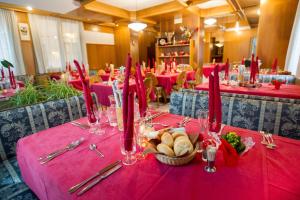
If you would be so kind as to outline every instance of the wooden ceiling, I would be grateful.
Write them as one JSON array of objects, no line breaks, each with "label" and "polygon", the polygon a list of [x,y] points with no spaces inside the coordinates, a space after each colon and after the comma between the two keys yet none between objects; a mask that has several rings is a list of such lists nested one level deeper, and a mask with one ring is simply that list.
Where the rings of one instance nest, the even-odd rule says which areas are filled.
[{"label": "wooden ceiling", "polygon": [[[127,10],[121,7],[118,7],[103,3],[103,0],[73,0],[76,2],[81,4],[81,7],[64,14],[63,17],[77,19],[90,23],[111,26],[121,23],[127,23],[131,21],[136,20],[144,22],[151,26],[160,22],[160,20],[168,18],[170,19],[179,14],[185,15],[190,14],[205,18],[212,17],[216,17],[221,25],[230,24],[237,20],[239,20],[252,27],[258,26],[258,16],[256,12],[259,7],[259,0],[228,0],[220,6],[207,8],[208,9],[200,9],[198,4],[209,3],[216,0],[165,0],[157,6],[157,0],[155,6],[148,7],[142,6],[143,9],[132,11]],[[0,3],[0,7],[15,9],[28,12],[24,6]],[[63,16],[59,14],[47,11],[38,10],[34,8],[33,13],[41,13],[57,16]],[[151,5],[151,0],[147,0],[149,5]],[[137,1],[140,4],[144,1]],[[114,0],[115,3],[118,0]],[[123,2],[125,0],[119,0]]]}]

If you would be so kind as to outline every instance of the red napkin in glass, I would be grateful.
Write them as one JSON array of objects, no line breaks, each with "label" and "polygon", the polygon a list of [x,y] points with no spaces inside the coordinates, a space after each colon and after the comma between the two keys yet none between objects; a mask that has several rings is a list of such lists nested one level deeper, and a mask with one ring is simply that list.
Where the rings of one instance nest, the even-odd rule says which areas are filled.
[{"label": "red napkin in glass", "polygon": [[279,59],[275,58],[273,63],[272,66],[272,73],[277,73],[277,66],[278,60]]},{"label": "red napkin in glass", "polygon": [[245,65],[245,57],[244,59],[243,57],[242,62],[242,63],[240,64]]},{"label": "red napkin in glass", "polygon": [[86,106],[87,116],[90,123],[95,123],[96,121],[96,119],[93,108],[93,101],[91,95],[89,84],[88,80],[87,82],[86,80],[81,69],[81,67],[78,61],[76,60],[74,60],[74,63],[77,69],[79,76],[80,79],[82,84],[84,96]]},{"label": "red napkin in glass", "polygon": [[220,92],[219,83],[219,74],[218,76],[219,70],[219,65],[216,65],[214,69],[214,75],[210,74],[209,79],[209,127],[210,131],[215,132],[219,132],[221,127],[222,117],[222,109]]},{"label": "red napkin in glass", "polygon": [[228,57],[225,65],[225,80],[228,80],[229,76],[229,60]]},{"label": "red napkin in glass", "polygon": [[82,63],[82,71],[84,76],[86,76],[86,71],[84,63]]},{"label": "red napkin in glass", "polygon": [[142,76],[141,69],[141,67],[139,63],[136,63],[136,75],[135,79],[136,83],[137,92],[139,103],[140,116],[145,118],[147,106],[146,91]]},{"label": "red napkin in glass", "polygon": [[14,84],[13,78],[10,68],[9,64],[8,66],[9,76],[10,84],[11,88],[15,89],[16,88]]},{"label": "red napkin in glass", "polygon": [[123,117],[124,137],[124,146],[126,151],[131,151],[132,149],[133,137],[133,133],[134,113],[134,93],[130,91],[129,90],[129,82],[131,70],[131,63],[132,59],[129,53],[127,59],[126,63],[125,76],[123,90],[123,98],[122,96],[123,102],[122,108],[123,110]]},{"label": "red napkin in glass", "polygon": [[235,149],[234,150],[233,146],[228,143],[225,139],[221,139],[221,144],[220,149],[222,150],[224,159],[225,165],[230,166],[236,166],[238,163],[239,156]]},{"label": "red napkin in glass", "polygon": [[16,89],[16,83],[14,73],[13,71],[11,72],[12,76],[12,80],[13,84],[12,88],[15,89]]},{"label": "red napkin in glass", "polygon": [[254,84],[255,80],[255,74],[256,68],[255,70],[256,66],[255,68],[254,54],[252,54],[251,62],[250,67],[250,83],[253,84]]},{"label": "red napkin in glass", "polygon": [[3,66],[1,70],[2,79],[3,81],[5,77],[4,72],[4,71]]}]

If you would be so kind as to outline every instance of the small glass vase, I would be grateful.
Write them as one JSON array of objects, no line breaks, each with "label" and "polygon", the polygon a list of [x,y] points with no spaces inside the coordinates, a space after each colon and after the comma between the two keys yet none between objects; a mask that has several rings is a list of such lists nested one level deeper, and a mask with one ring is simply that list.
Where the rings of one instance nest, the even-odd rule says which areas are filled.
[{"label": "small glass vase", "polygon": [[135,152],[136,154],[136,143],[134,134],[133,133],[132,143],[132,147],[130,151],[127,151],[125,148],[125,138],[124,133],[123,131],[121,135],[120,133],[120,140],[121,146],[120,144],[121,150],[121,152],[123,156],[122,163],[125,165],[131,165],[135,164],[137,160],[136,157]]}]

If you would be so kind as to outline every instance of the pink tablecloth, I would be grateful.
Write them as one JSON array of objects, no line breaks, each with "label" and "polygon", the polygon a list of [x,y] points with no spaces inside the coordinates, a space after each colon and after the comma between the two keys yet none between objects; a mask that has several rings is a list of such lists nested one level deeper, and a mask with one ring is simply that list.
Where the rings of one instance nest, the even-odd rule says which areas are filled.
[{"label": "pink tablecloth", "polygon": [[101,75],[100,76],[103,82],[104,81],[108,81],[109,79],[110,74],[108,73]]},{"label": "pink tablecloth", "polygon": [[[78,79],[74,80],[70,80],[68,83],[78,90],[81,90],[82,92],[83,89],[81,81]],[[89,82],[89,78],[87,78],[86,81]]]},{"label": "pink tablecloth", "polygon": [[[300,86],[298,85],[282,85],[280,89],[279,90],[275,90],[273,85],[267,83],[263,83],[261,88],[250,88],[233,86],[229,86],[221,84],[220,87],[221,92],[233,93],[240,94],[246,94],[250,95],[267,96],[274,97],[287,98],[300,99]],[[208,90],[208,83],[204,83],[195,87],[196,90]]]},{"label": "pink tablecloth", "polygon": [[[167,94],[168,96],[171,92],[174,84],[175,85],[176,84],[176,80],[179,74],[180,73],[174,73],[174,74],[156,75],[158,81],[158,85],[162,86]],[[187,81],[192,80],[194,80],[195,72],[193,71],[187,71]]]},{"label": "pink tablecloth", "polygon": [[[96,93],[97,97],[98,97],[98,101],[101,105],[106,106],[110,106],[110,102],[108,97],[111,95],[113,95],[112,86],[102,82],[103,83],[95,83],[91,85],[91,91]],[[135,90],[136,86],[134,82],[131,82],[130,85],[130,89]],[[123,84],[120,84],[119,87],[121,89],[123,88]]]},{"label": "pink tablecloth", "polygon": [[[83,130],[68,123],[60,126],[45,130],[19,140],[17,147],[17,158],[24,181],[37,195],[42,200],[86,199],[91,200],[106,199],[123,200],[128,199],[132,200],[139,199],[173,199],[180,200],[193,199],[230,200],[234,199],[257,200],[300,200],[300,172],[299,168],[300,162],[300,141],[274,136],[275,141],[278,147],[274,150],[268,149],[260,143],[261,137],[257,132],[248,130],[230,127],[225,127],[224,131],[236,131],[242,136],[251,136],[256,143],[254,148],[240,158],[238,166],[232,168],[224,166],[222,154],[218,152],[216,162],[217,171],[214,175],[206,173],[203,169],[206,164],[201,159],[199,153],[189,165],[174,167],[162,164],[151,155],[132,166],[125,166],[80,197],[67,193],[69,188],[94,174],[108,164],[122,158],[120,151],[120,135],[116,130],[108,127],[106,137],[89,134],[87,130]],[[45,165],[40,164],[36,158],[63,146],[81,137],[85,137],[85,142],[75,149],[62,155]],[[164,115],[153,120],[172,125],[182,120],[182,116],[170,115]],[[198,122],[194,120],[187,124],[187,132],[192,133],[199,131]],[[106,157],[101,159],[95,152],[89,150],[88,145],[94,142]]]},{"label": "pink tablecloth", "polygon": [[4,101],[9,99],[11,97],[15,95],[16,91],[15,89],[5,89],[5,93],[4,90],[0,91],[0,101]]}]

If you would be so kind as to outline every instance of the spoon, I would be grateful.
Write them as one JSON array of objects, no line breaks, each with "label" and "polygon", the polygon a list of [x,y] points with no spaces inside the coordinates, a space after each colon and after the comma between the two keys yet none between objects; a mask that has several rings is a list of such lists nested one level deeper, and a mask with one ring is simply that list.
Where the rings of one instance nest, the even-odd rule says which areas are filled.
[{"label": "spoon", "polygon": [[89,149],[96,152],[100,157],[104,157],[104,156],[98,149],[97,151],[97,147],[96,144],[90,144],[89,147]]}]

